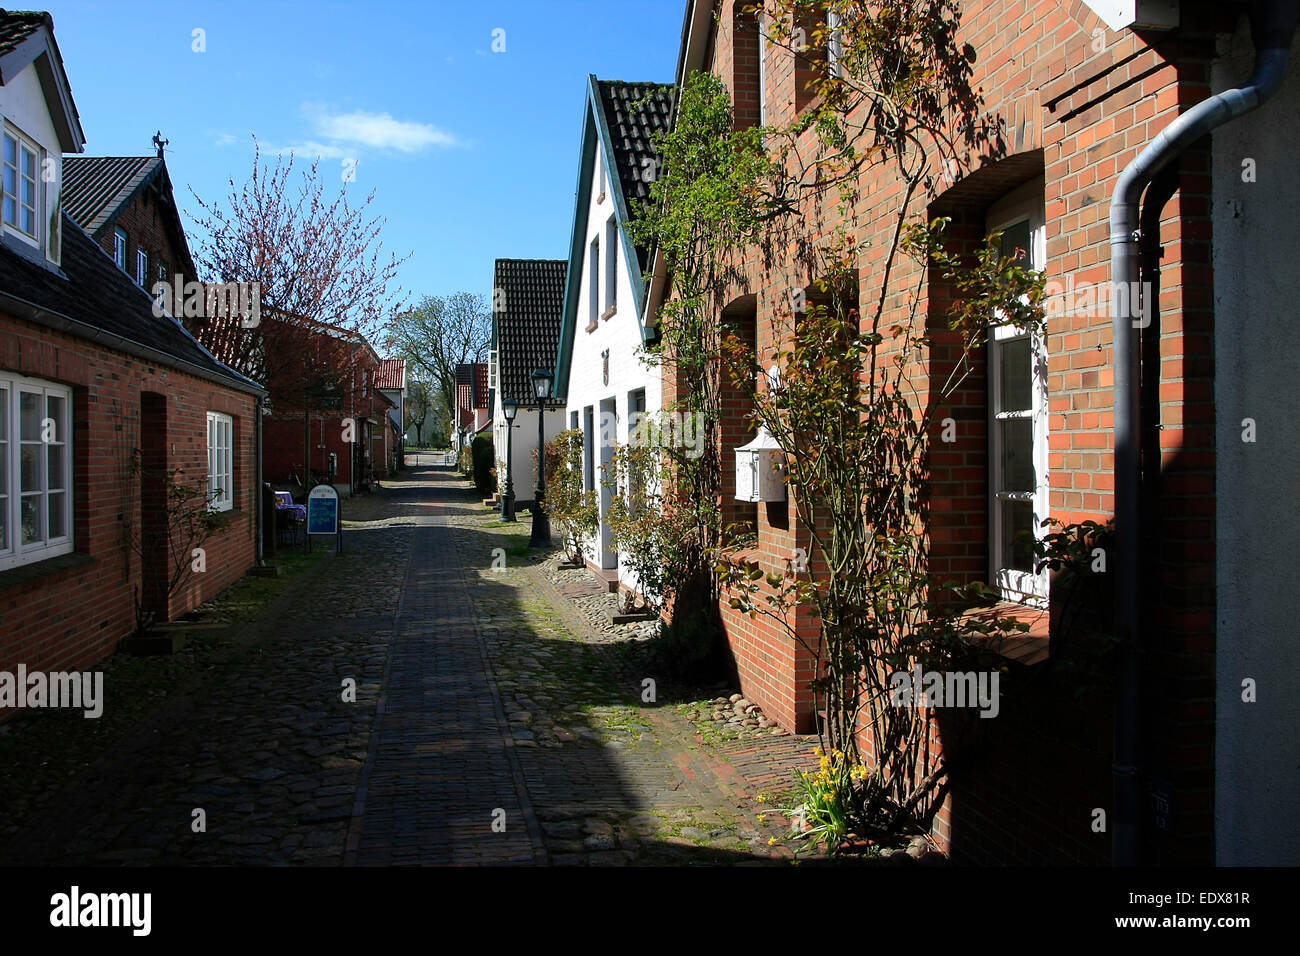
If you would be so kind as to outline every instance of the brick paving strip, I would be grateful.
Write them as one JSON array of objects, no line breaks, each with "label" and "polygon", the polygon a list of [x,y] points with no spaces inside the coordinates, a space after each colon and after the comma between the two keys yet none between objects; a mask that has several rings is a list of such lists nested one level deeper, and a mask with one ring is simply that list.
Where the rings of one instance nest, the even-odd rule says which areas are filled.
[{"label": "brick paving strip", "polygon": [[464,567],[446,543],[446,518],[435,514],[431,523],[418,528],[394,627],[395,637],[387,664],[377,718],[354,807],[344,865],[419,864],[489,864],[545,862],[546,855],[482,640],[474,625]]}]

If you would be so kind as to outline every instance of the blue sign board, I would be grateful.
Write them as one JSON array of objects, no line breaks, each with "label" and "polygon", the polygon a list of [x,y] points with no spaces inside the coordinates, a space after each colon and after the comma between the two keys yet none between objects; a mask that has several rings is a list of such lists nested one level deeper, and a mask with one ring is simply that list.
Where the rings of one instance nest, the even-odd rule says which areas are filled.
[{"label": "blue sign board", "polygon": [[339,498],[337,490],[328,484],[319,484],[311,489],[307,502],[307,534],[339,534]]}]

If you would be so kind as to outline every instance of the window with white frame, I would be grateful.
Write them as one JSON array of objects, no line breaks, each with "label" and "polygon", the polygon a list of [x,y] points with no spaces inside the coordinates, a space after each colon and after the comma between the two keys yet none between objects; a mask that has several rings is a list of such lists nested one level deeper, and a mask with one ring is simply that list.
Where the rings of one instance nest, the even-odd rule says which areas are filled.
[{"label": "window with white frame", "polygon": [[136,272],[136,280],[139,285],[143,287],[148,283],[148,253],[143,249],[137,249]]},{"label": "window with white frame", "polygon": [[123,272],[127,272],[127,234],[122,228],[116,228],[114,232],[114,260],[116,264]]},{"label": "window with white frame", "polygon": [[208,493],[211,511],[224,511],[233,509],[233,463],[232,444],[233,422],[231,417],[222,413],[208,412],[207,417],[208,441]]},{"label": "window with white frame", "polygon": [[[1049,514],[1047,357],[1046,344],[1040,332],[1010,324],[990,330],[988,355],[990,487],[990,568],[992,581],[1007,600],[1040,604],[1047,598],[1047,574],[1034,571],[1034,542],[1045,532],[1039,525]],[[1022,186],[991,207],[987,219],[988,232],[1001,232],[1001,251],[1004,256],[1020,255],[1032,270],[1044,271],[1046,255],[1043,179]]]},{"label": "window with white frame", "polygon": [[71,390],[54,383],[0,373],[0,570],[72,552],[72,499]]},{"label": "window with white frame", "polygon": [[40,167],[41,151],[39,146],[11,127],[5,127],[3,135],[3,225],[30,241],[38,241],[40,217],[39,213],[40,195],[37,171]]},{"label": "window with white frame", "polygon": [[498,351],[492,348],[488,353],[488,387],[489,391],[495,391],[497,387],[498,377],[497,367],[498,363]]},{"label": "window with white frame", "polygon": [[617,226],[614,215],[606,221],[605,232],[605,244],[606,248],[605,267],[605,312],[607,313],[614,309],[616,305],[617,275]]},{"label": "window with white frame", "polygon": [[599,245],[600,241],[598,236],[592,240],[589,252],[588,282],[589,314],[589,325],[595,325],[599,319],[599,270],[600,256]]},{"label": "window with white frame", "polygon": [[829,75],[833,77],[842,77],[842,68],[840,62],[842,55],[842,37],[841,20],[838,13],[828,10],[826,16],[826,21],[828,30],[827,53],[827,67]]}]

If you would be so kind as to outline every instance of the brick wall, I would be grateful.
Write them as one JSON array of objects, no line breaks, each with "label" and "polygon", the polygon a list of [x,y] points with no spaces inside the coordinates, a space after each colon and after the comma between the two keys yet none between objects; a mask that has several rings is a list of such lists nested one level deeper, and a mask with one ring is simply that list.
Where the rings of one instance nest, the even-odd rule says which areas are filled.
[{"label": "brick wall", "polygon": [[[1183,27],[1175,34],[1111,33],[1081,1],[975,0],[965,3],[957,41],[975,49],[970,86],[984,97],[979,109],[1001,121],[999,143],[962,157],[955,179],[913,199],[916,216],[953,216],[952,240],[960,246],[980,240],[988,207],[1017,185],[1044,176],[1048,282],[1109,283],[1108,208],[1115,180],[1126,164],[1174,117],[1208,94],[1208,62],[1213,53],[1213,5],[1182,4]],[[1211,346],[1213,330],[1207,150],[1199,146],[1182,159],[1178,192],[1162,219],[1159,429],[1160,525],[1150,593],[1154,595],[1148,679],[1151,775],[1169,781],[1178,810],[1172,831],[1154,835],[1153,861],[1204,863],[1212,859],[1214,468]],[[1105,862],[1110,840],[1089,831],[1091,807],[1109,807],[1110,704],[1103,693],[1067,718],[1027,692],[984,730],[983,761],[964,765],[936,818],[934,834],[958,855],[975,859]],[[1108,309],[1083,309],[1051,315],[1047,329],[1051,515],[1066,522],[1106,519],[1113,511],[1111,321]],[[981,349],[971,376],[943,410],[958,423],[955,444],[932,442],[927,527],[934,576],[988,579],[987,387]],[[795,642],[779,629],[722,607],[744,692],[787,726],[807,721],[794,704],[807,684]],[[724,296],[756,295],[760,350],[766,351],[790,290],[810,283],[797,243],[827,236],[839,219],[826,205],[806,209],[799,236],[777,237],[770,261],[748,249],[740,266],[746,280]],[[756,120],[757,41],[738,0],[720,2],[709,66],[733,91],[737,127]],[[859,288],[877,291],[901,193],[894,178],[867,171],[851,226],[860,254]],[[769,122],[786,123],[809,101],[793,88],[802,69],[787,49],[766,52]],[[765,572],[780,572],[801,538],[792,507],[775,521],[769,509],[759,509],[757,558]],[[924,390],[954,359],[952,344],[939,335],[913,369]],[[923,309],[938,330],[949,292],[935,282],[924,286]],[[904,288],[913,267],[904,263],[891,279],[891,288]],[[886,322],[906,307],[900,295],[886,302]],[[664,374],[664,404],[674,399],[673,378]],[[1063,725],[1044,727],[1045,712]]]},{"label": "brick wall", "polygon": [[[0,369],[73,386],[74,552],[90,562],[15,581],[15,571],[0,573],[0,670],[11,670],[21,661],[31,670],[85,669],[111,653],[134,628],[132,589],[141,583],[140,559],[124,544],[122,516],[141,516],[140,480],[124,482],[121,474],[130,447],[165,455],[168,467],[180,467],[187,478],[207,481],[207,411],[228,413],[234,421],[234,509],[224,514],[224,528],[205,543],[206,572],[194,573],[166,610],[172,619],[211,598],[242,576],[255,560],[256,500],[255,496],[254,397],[0,313]],[[140,435],[142,408],[161,401],[166,405],[165,437]],[[31,565],[16,570],[30,573]]]},{"label": "brick wall", "polygon": [[164,205],[166,201],[159,194],[156,181],[141,191],[117,216],[103,227],[97,242],[111,258],[115,248],[115,229],[120,228],[127,234],[126,271],[134,280],[136,273],[136,258],[138,249],[144,249],[149,257],[148,276],[144,287],[149,290],[159,279],[159,261],[168,266],[165,281],[172,283],[176,274],[182,275],[185,282],[198,280],[189,251],[177,237],[176,229],[172,224],[173,213]]}]

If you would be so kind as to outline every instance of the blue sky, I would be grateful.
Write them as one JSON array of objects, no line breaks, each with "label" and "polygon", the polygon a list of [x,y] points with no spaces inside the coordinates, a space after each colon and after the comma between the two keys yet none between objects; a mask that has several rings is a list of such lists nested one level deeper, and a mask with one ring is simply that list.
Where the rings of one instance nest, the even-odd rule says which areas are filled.
[{"label": "blue sky", "polygon": [[[192,190],[207,201],[227,195],[229,178],[242,185],[252,168],[254,133],[265,148],[295,148],[300,164],[320,154],[322,166],[341,187],[344,160],[357,160],[349,193],[377,192],[371,210],[388,219],[382,238],[385,249],[410,256],[398,279],[411,298],[467,290],[490,295],[493,260],[498,257],[565,257],[571,220],[586,78],[672,81],[685,0],[535,0],[531,2],[308,2],[83,2],[50,0],[49,9],[84,128],[88,155],[149,155],[155,129],[168,139],[168,166],[192,245],[197,245]],[[202,29],[207,52],[194,52],[194,29]],[[494,30],[504,30],[504,52],[493,52]]]}]

